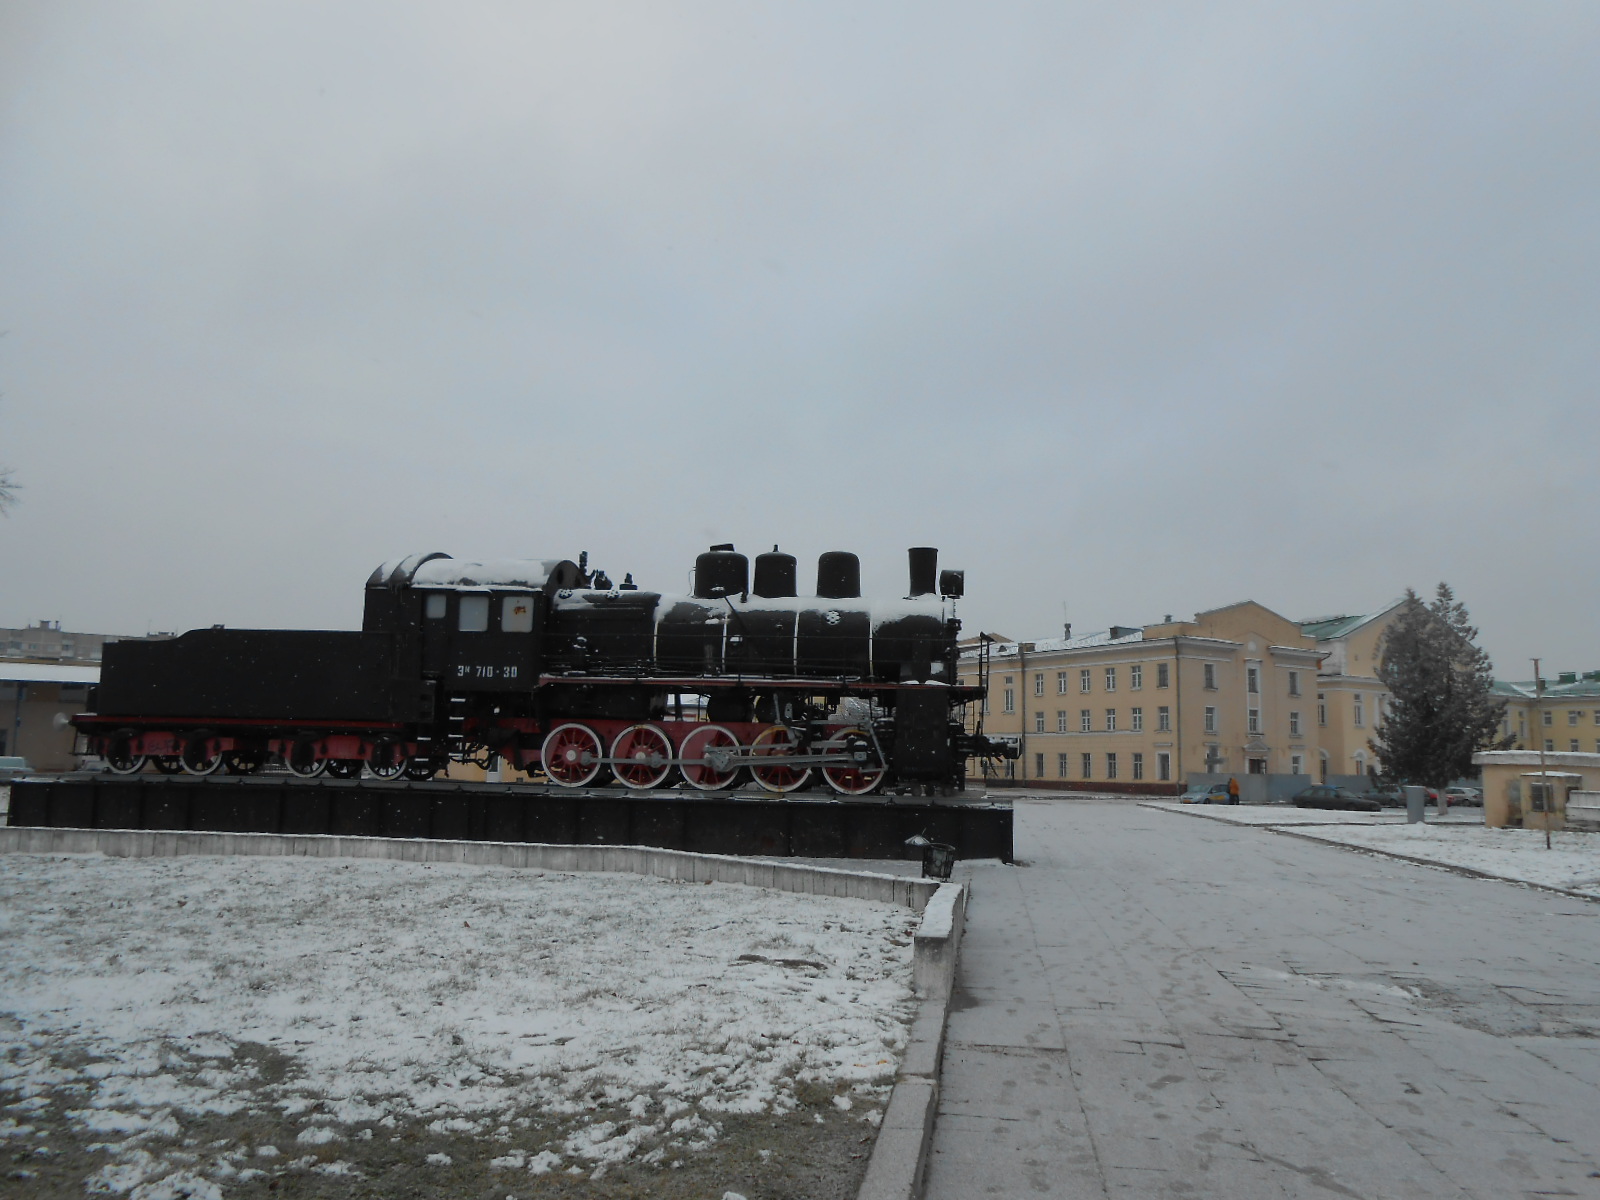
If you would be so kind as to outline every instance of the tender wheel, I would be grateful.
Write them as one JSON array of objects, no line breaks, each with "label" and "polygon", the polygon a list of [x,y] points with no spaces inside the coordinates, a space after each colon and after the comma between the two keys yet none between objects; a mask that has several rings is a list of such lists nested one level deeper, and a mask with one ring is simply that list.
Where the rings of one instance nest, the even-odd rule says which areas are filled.
[{"label": "tender wheel", "polygon": [[133,739],[136,735],[130,730],[114,736],[104,755],[107,767],[112,773],[120,775],[132,775],[141,772],[148,761],[145,755],[136,754],[132,752]]},{"label": "tender wheel", "polygon": [[614,740],[610,756],[617,761],[612,764],[615,777],[626,787],[637,791],[663,787],[672,772],[672,749],[670,739],[665,732],[656,726],[641,724],[624,729]]},{"label": "tender wheel", "polygon": [[736,766],[720,770],[711,760],[717,750],[730,750],[737,754],[741,744],[731,731],[720,725],[710,724],[698,726],[683,739],[680,750],[683,777],[695,788],[705,791],[723,790],[737,786],[743,769]]},{"label": "tender wheel", "polygon": [[330,759],[325,761],[326,770],[327,774],[335,778],[344,779],[354,779],[359,777],[365,764],[359,759]]},{"label": "tender wheel", "polygon": [[593,781],[600,772],[604,750],[599,736],[585,725],[568,723],[556,727],[546,738],[541,749],[541,763],[549,779],[561,787],[582,787]]},{"label": "tender wheel", "polygon": [[261,751],[247,750],[234,750],[223,753],[224,768],[227,774],[239,776],[257,773],[265,763],[265,756]]},{"label": "tender wheel", "polygon": [[180,763],[184,772],[198,776],[209,776],[218,771],[223,764],[223,754],[211,748],[210,739],[202,735],[191,738],[186,742],[180,754]]},{"label": "tender wheel", "polygon": [[405,779],[415,781],[424,781],[432,779],[439,769],[438,764],[424,758],[413,758],[406,763],[403,773]]},{"label": "tender wheel", "polygon": [[373,746],[365,765],[374,777],[381,779],[398,779],[405,771],[408,761],[398,742],[390,738],[380,738]]},{"label": "tender wheel", "polygon": [[285,768],[294,776],[307,779],[319,777],[326,771],[329,765],[327,760],[318,756],[316,752],[316,743],[310,739],[298,739],[290,747],[283,760]]},{"label": "tender wheel", "polygon": [[182,770],[181,759],[177,756],[151,756],[148,761],[158,773],[169,776],[179,774]]},{"label": "tender wheel", "polygon": [[794,733],[786,726],[776,725],[763,730],[754,740],[750,748],[751,755],[776,760],[772,765],[751,766],[751,773],[757,782],[769,791],[787,793],[803,787],[812,776],[809,768],[781,765],[781,759],[794,754],[796,742]]},{"label": "tender wheel", "polygon": [[[830,787],[839,794],[860,795],[870,792],[880,784],[886,772],[883,767],[873,768],[853,762],[847,765],[829,765],[823,767],[823,775]],[[838,732],[829,741],[834,749],[841,749],[857,758],[864,756],[869,763],[876,756],[872,742],[864,731],[858,729]]]}]

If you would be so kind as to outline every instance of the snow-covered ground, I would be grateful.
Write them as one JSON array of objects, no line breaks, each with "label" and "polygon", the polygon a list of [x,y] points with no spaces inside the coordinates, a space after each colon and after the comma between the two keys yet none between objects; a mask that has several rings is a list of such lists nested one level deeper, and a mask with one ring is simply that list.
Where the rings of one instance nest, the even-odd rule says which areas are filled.
[{"label": "snow-covered ground", "polygon": [[1190,806],[1152,802],[1147,807],[1182,812],[1227,823],[1288,828],[1305,837],[1419,859],[1445,866],[1461,867],[1510,880],[1540,884],[1600,896],[1600,834],[1564,831],[1554,833],[1548,850],[1542,830],[1485,828],[1482,808],[1453,809],[1443,821],[1430,816],[1426,823],[1407,824],[1403,810],[1386,810],[1378,814],[1298,809],[1280,806]]},{"label": "snow-covered ground", "polygon": [[1449,866],[1462,867],[1508,879],[1569,889],[1600,897],[1600,833],[1558,831],[1551,835],[1552,848],[1546,849],[1544,831],[1428,824],[1403,824],[1360,828],[1344,826],[1297,830],[1304,837],[1399,854]]},{"label": "snow-covered ground", "polygon": [[[916,915],[888,904],[607,874],[559,874],[435,864],[278,858],[119,859],[11,854],[0,858],[0,1083],[16,1102],[0,1115],[0,1136],[16,1147],[32,1117],[53,1106],[108,1151],[90,1188],[143,1196],[208,1195],[288,1161],[325,1173],[354,1169],[329,1150],[409,1124],[506,1142],[496,1167],[507,1172],[600,1171],[615,1163],[662,1163],[716,1143],[725,1115],[793,1112],[798,1090],[832,1096],[832,1107],[874,1121],[891,1083],[912,1012],[911,941]],[[174,1138],[186,1118],[235,1114],[267,1109],[294,1126],[279,1158],[245,1142],[184,1154]],[[560,1124],[562,1138],[535,1153],[514,1145],[531,1112]]]},{"label": "snow-covered ground", "polygon": [[[1188,814],[1240,825],[1382,825],[1404,823],[1406,818],[1405,809],[1387,808],[1374,813],[1333,810],[1303,809],[1288,805],[1186,805],[1175,802],[1147,801],[1142,806]],[[1443,823],[1454,825],[1482,825],[1483,808],[1463,807],[1449,811]],[[1430,823],[1439,821],[1430,806],[1427,819]]]}]

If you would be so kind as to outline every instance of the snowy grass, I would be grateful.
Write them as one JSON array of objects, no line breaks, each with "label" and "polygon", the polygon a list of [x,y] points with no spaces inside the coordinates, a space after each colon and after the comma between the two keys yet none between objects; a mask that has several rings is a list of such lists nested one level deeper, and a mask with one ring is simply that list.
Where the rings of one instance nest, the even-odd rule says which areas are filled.
[{"label": "snowy grass", "polygon": [[1400,854],[1442,865],[1465,868],[1506,879],[1563,888],[1600,898],[1600,834],[1559,830],[1551,834],[1551,848],[1547,850],[1543,830],[1403,824],[1364,828],[1334,827],[1299,831],[1300,835],[1334,843]]},{"label": "snowy grass", "polygon": [[79,1131],[102,1138],[110,1159],[91,1187],[148,1196],[164,1178],[206,1195],[245,1165],[222,1154],[208,1176],[187,1155],[161,1152],[182,1117],[216,1117],[268,1109],[297,1128],[282,1154],[326,1174],[328,1148],[409,1122],[440,1133],[505,1137],[514,1114],[535,1113],[562,1126],[559,1144],[521,1160],[525,1175],[660,1161],[713,1146],[728,1115],[792,1113],[800,1091],[875,1115],[891,1084],[911,1014],[911,912],[887,904],[607,874],[558,874],[434,864],[270,858],[119,859],[11,854],[0,861],[0,1087],[14,1098],[12,1122],[55,1102]]},{"label": "snowy grass", "polygon": [[[1186,814],[1238,825],[1296,826],[1305,825],[1350,825],[1363,826],[1399,824],[1406,821],[1405,809],[1390,808],[1374,813],[1337,810],[1303,809],[1288,805],[1187,805],[1174,802],[1144,801],[1143,807]],[[1450,825],[1483,825],[1483,808],[1464,807],[1451,810],[1442,823]],[[1428,821],[1441,824],[1430,806]]]}]

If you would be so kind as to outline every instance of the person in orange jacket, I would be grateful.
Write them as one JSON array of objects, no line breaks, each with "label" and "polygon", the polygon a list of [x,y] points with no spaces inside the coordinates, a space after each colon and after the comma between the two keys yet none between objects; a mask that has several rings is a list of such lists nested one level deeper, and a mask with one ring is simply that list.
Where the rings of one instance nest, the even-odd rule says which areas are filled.
[{"label": "person in orange jacket", "polygon": [[1237,806],[1240,802],[1240,787],[1236,777],[1230,776],[1228,784],[1229,803]]}]

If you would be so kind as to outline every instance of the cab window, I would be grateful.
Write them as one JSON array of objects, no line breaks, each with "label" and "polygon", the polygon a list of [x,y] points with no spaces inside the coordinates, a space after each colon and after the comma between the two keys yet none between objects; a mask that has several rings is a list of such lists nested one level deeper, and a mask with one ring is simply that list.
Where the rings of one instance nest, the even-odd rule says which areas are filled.
[{"label": "cab window", "polygon": [[462,595],[459,602],[459,616],[458,629],[463,632],[484,632],[488,629],[489,597],[485,595]]},{"label": "cab window", "polygon": [[424,615],[427,620],[444,620],[447,610],[447,596],[443,593],[433,593],[426,596],[424,608]]},{"label": "cab window", "polygon": [[533,597],[530,595],[507,596],[502,600],[501,615],[501,631],[505,633],[530,633],[533,627]]}]

